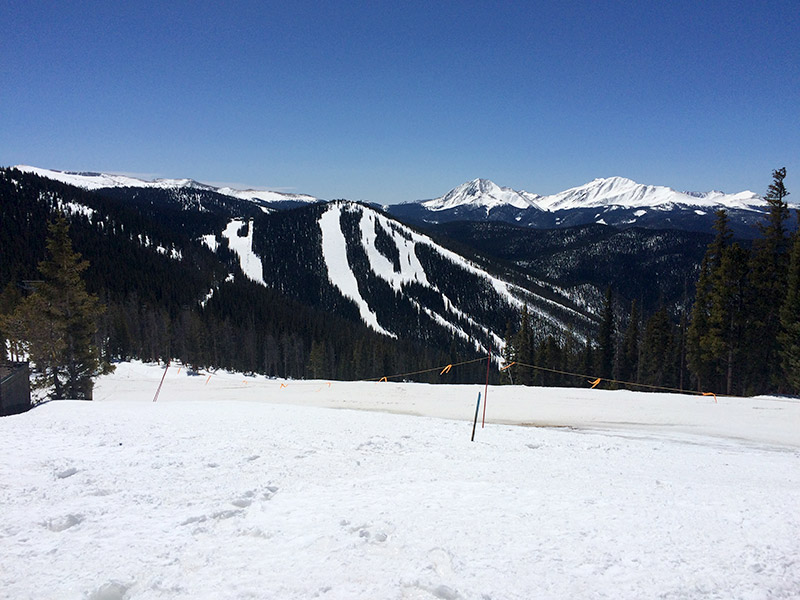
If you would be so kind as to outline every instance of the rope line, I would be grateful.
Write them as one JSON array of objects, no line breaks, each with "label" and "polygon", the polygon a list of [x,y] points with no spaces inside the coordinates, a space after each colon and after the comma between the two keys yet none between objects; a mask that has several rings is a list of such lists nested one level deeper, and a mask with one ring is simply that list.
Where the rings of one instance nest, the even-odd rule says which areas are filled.
[{"label": "rope line", "polygon": [[507,366],[515,365],[569,376],[571,376],[587,379],[588,383],[592,384],[592,388],[596,387],[599,383],[603,381],[617,384],[674,392],[685,394],[700,395],[706,396],[710,395],[714,396],[716,403],[716,394],[712,392],[702,392],[655,385],[632,382],[621,380],[606,378],[597,378],[593,375],[589,375],[570,372],[517,362]]},{"label": "rope line", "polygon": [[486,360],[487,356],[483,356],[475,359],[444,365],[427,369],[404,373],[361,380],[366,382],[373,381],[387,381],[391,379],[406,377],[408,376],[438,371],[442,374],[445,372],[449,372],[450,368],[464,365]]}]

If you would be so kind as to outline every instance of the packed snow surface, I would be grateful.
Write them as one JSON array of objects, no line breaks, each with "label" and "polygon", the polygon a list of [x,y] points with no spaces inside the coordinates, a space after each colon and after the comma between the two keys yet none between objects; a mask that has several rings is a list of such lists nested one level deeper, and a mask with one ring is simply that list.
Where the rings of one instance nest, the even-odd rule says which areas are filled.
[{"label": "packed snow surface", "polygon": [[379,323],[376,315],[362,295],[358,286],[358,281],[350,266],[347,255],[346,239],[341,227],[341,205],[333,202],[318,220],[322,236],[322,252],[328,275],[329,280],[345,297],[354,301],[357,306],[362,320],[370,327],[380,333],[396,338],[396,335],[384,329]]},{"label": "packed snow surface", "polygon": [[[263,276],[263,265],[260,258],[253,250],[253,242],[254,226],[252,222],[247,222],[242,219],[232,219],[222,233],[222,236],[228,240],[229,248],[235,252],[239,258],[240,266],[244,274],[251,280],[262,285],[266,285]],[[243,226],[247,226],[247,235],[243,237],[239,236],[238,232]],[[207,245],[211,246],[210,236],[206,236],[204,240]]]},{"label": "packed snow surface", "polygon": [[152,402],[164,368],[136,363],[118,365],[116,373],[98,380],[94,402],[49,402],[25,414],[0,419],[0,562],[0,596],[7,598],[143,599],[158,598],[332,598],[492,599],[563,598],[798,598],[800,587],[800,400],[788,398],[719,398],[579,389],[489,387],[485,429],[479,422],[475,443],[469,441],[479,386],[282,381],[217,372],[212,375],[169,368],[157,402]]},{"label": "packed snow surface", "polygon": [[[426,307],[416,305],[438,323],[464,339],[472,339],[458,324],[462,319],[482,328],[487,335],[492,332],[475,321],[442,292],[425,270],[417,254],[418,246],[427,246],[440,256],[460,269],[484,279],[504,302],[512,306],[521,307],[532,294],[513,284],[493,276],[461,256],[440,246],[428,237],[382,215],[373,209],[345,201],[329,202],[319,221],[322,238],[322,253],[329,281],[346,297],[354,301],[365,324],[380,333],[395,337],[403,332],[390,332],[379,323],[377,315],[359,288],[357,277],[349,261],[347,247],[348,241],[341,227],[342,212],[356,213],[359,217],[359,238],[353,243],[359,243],[366,254],[371,272],[388,283],[394,290],[401,291],[404,284],[416,283],[442,296],[445,309],[442,315]],[[377,228],[382,229],[388,241],[397,249],[398,265],[394,264],[378,249]],[[565,329],[555,318],[537,306],[532,306],[531,310]],[[503,349],[505,341],[492,333],[496,352]],[[542,302],[565,308],[551,299],[539,297]],[[489,351],[476,341],[476,352]],[[574,310],[576,319],[585,318]]]}]

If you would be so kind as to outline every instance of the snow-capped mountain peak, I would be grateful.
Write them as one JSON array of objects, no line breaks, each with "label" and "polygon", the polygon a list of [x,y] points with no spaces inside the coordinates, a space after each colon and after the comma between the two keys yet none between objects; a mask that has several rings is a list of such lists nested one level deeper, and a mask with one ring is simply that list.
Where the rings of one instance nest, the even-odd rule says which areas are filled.
[{"label": "snow-capped mountain peak", "polygon": [[493,209],[503,206],[512,206],[519,209],[536,208],[539,196],[523,191],[518,191],[505,187],[501,187],[489,180],[479,178],[465,183],[455,188],[442,197],[422,202],[423,206],[429,210],[438,211],[462,207],[479,208],[485,208],[487,213]]},{"label": "snow-capped mountain peak", "polygon": [[679,205],[712,209],[718,206],[731,209],[752,210],[763,205],[763,201],[758,195],[748,191],[731,194],[725,194],[721,192],[679,192],[666,186],[644,185],[623,177],[597,178],[586,184],[550,196],[540,197],[539,206],[547,211],[554,211],[581,208],[603,208],[615,206],[625,208],[653,208],[662,207],[667,208]]}]

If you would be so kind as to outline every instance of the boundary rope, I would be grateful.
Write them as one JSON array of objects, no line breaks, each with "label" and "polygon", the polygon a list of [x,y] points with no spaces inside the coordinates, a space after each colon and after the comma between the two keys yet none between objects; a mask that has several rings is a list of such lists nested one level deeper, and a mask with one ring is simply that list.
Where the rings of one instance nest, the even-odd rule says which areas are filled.
[{"label": "boundary rope", "polygon": [[504,370],[514,365],[570,376],[578,377],[586,379],[588,383],[592,384],[592,389],[602,382],[614,383],[622,385],[674,392],[685,394],[708,396],[713,396],[716,403],[718,398],[714,392],[704,392],[688,390],[684,390],[677,388],[632,382],[608,378],[601,378],[589,375],[570,372],[518,362],[513,362],[500,370]]},{"label": "boundary rope", "polygon": [[391,379],[400,378],[425,373],[439,371],[440,375],[450,371],[451,368],[486,360],[487,356],[485,355],[478,358],[470,360],[440,366],[411,372],[386,376],[370,378],[360,380],[367,382],[373,381],[378,382],[383,381],[387,381]]},{"label": "boundary rope", "polygon": [[[513,366],[538,370],[573,377],[585,379],[591,385],[591,389],[596,388],[602,381],[628,387],[670,392],[692,395],[713,396],[716,404],[718,402],[717,395],[713,392],[696,391],[664,386],[627,381],[610,378],[604,378],[556,369],[514,361],[498,369],[500,373],[506,371]],[[437,372],[441,375],[450,372],[452,368],[483,361],[487,359],[491,360],[491,355],[484,355],[477,358],[424,369],[384,376],[357,380],[365,382],[387,382],[394,379],[400,379],[414,375]],[[167,361],[162,378],[155,395],[153,402],[157,400],[171,361]],[[489,364],[487,361],[487,368],[486,391],[484,395],[484,416],[488,387]],[[288,388],[289,383],[281,383],[280,389]],[[210,373],[206,380],[206,386],[214,373]],[[299,380],[293,384],[304,384],[303,380]],[[331,386],[330,381],[326,385]],[[312,385],[319,385],[317,382]]]}]

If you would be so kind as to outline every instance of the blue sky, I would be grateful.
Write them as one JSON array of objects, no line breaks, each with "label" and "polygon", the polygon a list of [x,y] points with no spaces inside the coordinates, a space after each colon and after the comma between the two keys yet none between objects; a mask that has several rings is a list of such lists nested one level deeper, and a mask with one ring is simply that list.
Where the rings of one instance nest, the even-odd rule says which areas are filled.
[{"label": "blue sky", "polygon": [[0,0],[4,25],[0,45],[0,165],[28,164],[48,168],[132,173],[147,177],[189,177],[203,181],[303,192],[327,199],[340,198],[390,203],[438,196],[475,176],[543,195],[601,178],[616,175],[681,190],[766,191],[774,168],[787,166],[787,188],[800,196],[800,133],[800,8],[797,1],[620,2],[305,2],[51,2]]}]

